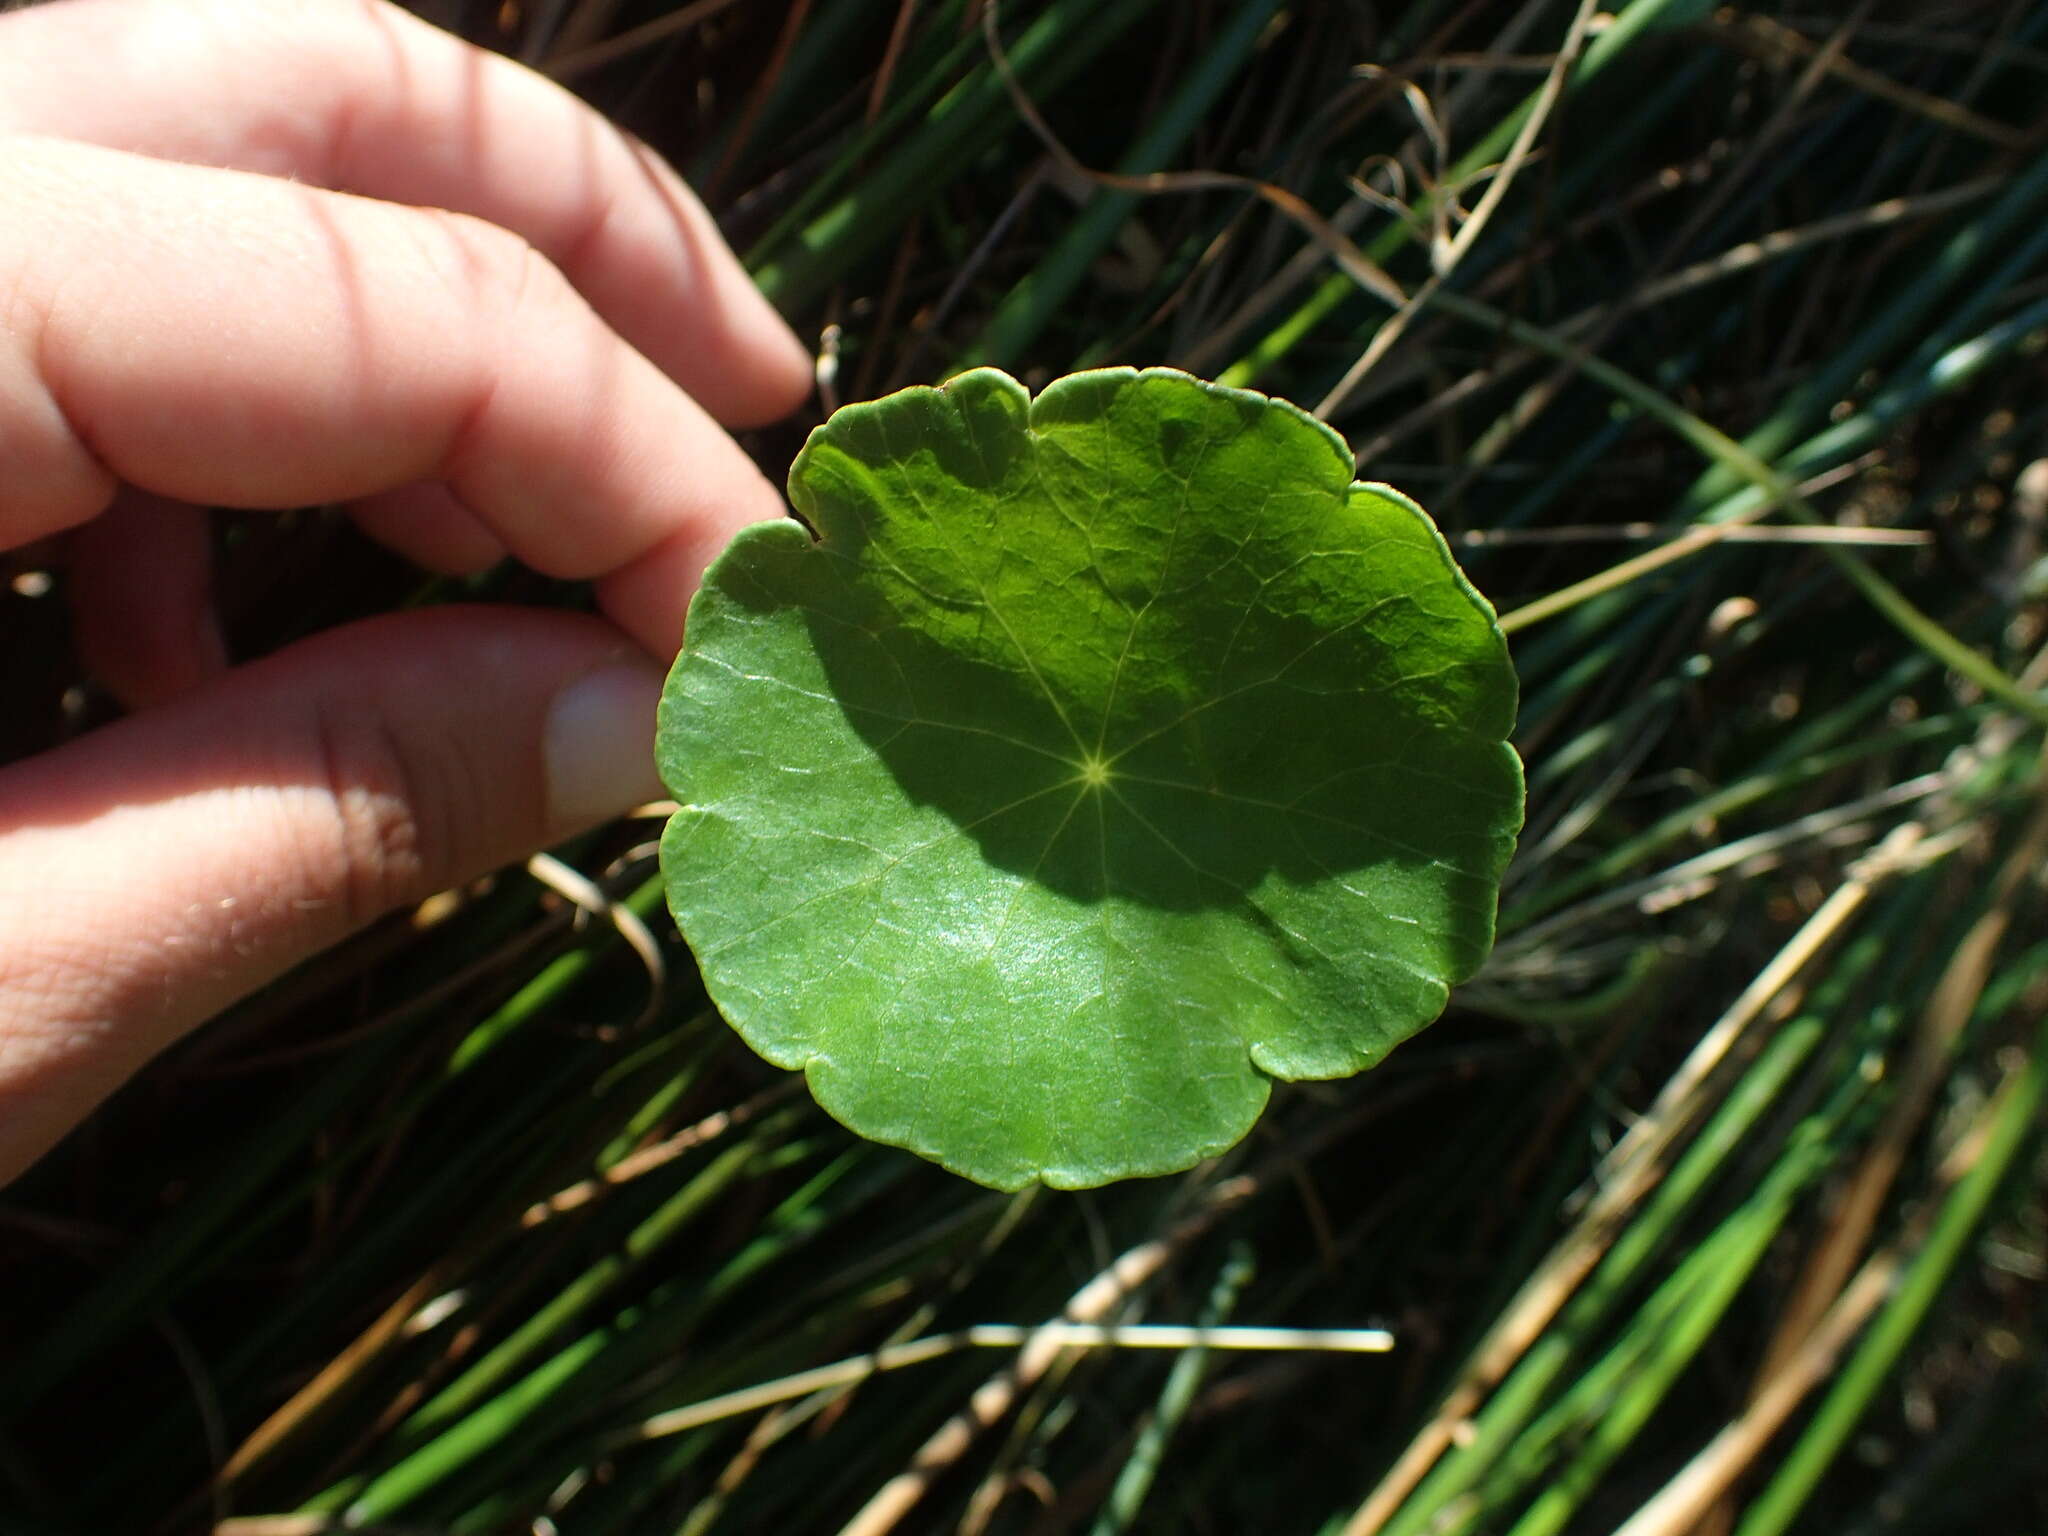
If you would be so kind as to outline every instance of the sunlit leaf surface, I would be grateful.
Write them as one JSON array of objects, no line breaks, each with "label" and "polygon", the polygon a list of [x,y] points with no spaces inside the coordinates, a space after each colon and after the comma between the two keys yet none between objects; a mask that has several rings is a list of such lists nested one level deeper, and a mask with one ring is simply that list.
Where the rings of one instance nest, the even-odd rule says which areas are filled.
[{"label": "sunlit leaf surface", "polygon": [[662,843],[668,899],[720,1010],[762,1056],[805,1073],[824,1107],[862,1135],[908,1147],[993,1186],[1082,1186],[1185,1167],[1244,1136],[1277,1079],[1355,1074],[1433,1018],[1490,947],[1499,878],[1522,817],[1521,769],[1507,743],[1517,692],[1503,637],[1423,512],[1389,488],[1356,484],[1342,439],[1292,406],[1166,370],[1102,370],[1065,377],[1033,399],[1007,375],[987,369],[842,410],[814,434],[791,472],[791,498],[805,520],[746,529],[708,573],[661,710],[659,761],[680,807]]}]

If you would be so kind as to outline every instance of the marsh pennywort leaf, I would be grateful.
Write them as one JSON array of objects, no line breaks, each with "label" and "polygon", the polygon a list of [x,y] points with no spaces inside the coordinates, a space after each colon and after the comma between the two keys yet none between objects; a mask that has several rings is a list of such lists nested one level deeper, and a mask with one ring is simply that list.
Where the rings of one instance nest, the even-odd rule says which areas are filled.
[{"label": "marsh pennywort leaf", "polygon": [[1033,399],[1008,375],[987,369],[841,410],[813,434],[791,471],[790,496],[805,521],[747,528],[708,572],[662,704],[657,755],[679,805],[662,842],[668,900],[722,1014],[770,1062],[806,1072],[820,1104],[850,1127],[997,1187],[1086,1185],[1183,1168],[1243,1137],[1278,1079],[1334,1078],[1363,1070],[1433,1018],[1490,947],[1500,874],[1522,817],[1521,769],[1507,742],[1517,691],[1501,632],[1423,512],[1388,487],[1356,484],[1343,440],[1294,406],[1166,370],[1105,369],[1062,378]]}]

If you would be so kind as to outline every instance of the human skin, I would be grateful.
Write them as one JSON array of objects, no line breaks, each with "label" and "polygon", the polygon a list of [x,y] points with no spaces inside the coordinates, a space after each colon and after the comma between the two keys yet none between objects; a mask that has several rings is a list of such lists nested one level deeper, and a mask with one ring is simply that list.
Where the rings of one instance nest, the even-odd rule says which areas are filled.
[{"label": "human skin", "polygon": [[[658,793],[650,762],[653,707],[701,570],[742,523],[782,515],[782,501],[724,430],[785,415],[809,388],[809,361],[672,172],[553,85],[375,0],[62,0],[0,17],[0,550],[51,541],[64,566],[80,656],[130,713],[70,744],[0,769],[0,1183],[20,1172],[152,1055],[229,1003],[382,914],[499,866]],[[231,668],[211,605],[206,508],[260,510],[344,501],[367,533],[430,569],[463,574],[509,557],[554,576],[591,580],[602,618],[492,606],[411,612],[358,621]]]}]

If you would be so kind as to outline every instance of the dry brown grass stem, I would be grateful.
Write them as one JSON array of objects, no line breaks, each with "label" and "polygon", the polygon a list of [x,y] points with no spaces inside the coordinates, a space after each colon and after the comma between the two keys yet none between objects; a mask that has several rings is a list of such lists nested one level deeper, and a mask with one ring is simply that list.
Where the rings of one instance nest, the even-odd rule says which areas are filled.
[{"label": "dry brown grass stem", "polygon": [[[965,1406],[928,1438],[905,1470],[889,1480],[840,1532],[840,1536],[886,1536],[917,1505],[936,1478],[961,1458],[983,1432],[1006,1416],[1022,1394],[1056,1364],[1070,1347],[1053,1332],[1041,1332],[1020,1350],[1015,1360],[973,1392]],[[1101,1323],[1227,1212],[1251,1196],[1259,1186],[1256,1177],[1244,1176],[1214,1186],[1200,1208],[1165,1234],[1131,1248],[1075,1292],[1061,1313],[1060,1322]]]},{"label": "dry brown grass stem", "polygon": [[577,1182],[526,1208],[518,1224],[527,1230],[587,1204],[758,1118],[763,1112],[795,1096],[803,1079],[793,1076],[766,1089],[730,1109],[718,1111],[660,1141],[627,1154],[598,1175]]},{"label": "dry brown grass stem", "polygon": [[[1645,523],[1562,525],[1539,529],[1469,530],[1449,536],[1451,542],[1461,547],[1480,548],[1608,542],[1631,542],[1667,538],[1670,531],[1665,525]],[[1933,543],[1933,535],[1928,530],[1826,525],[1807,527],[1772,526],[1735,526],[1723,537],[1726,543],[1840,544],[1867,547],[1923,547]]]},{"label": "dry brown grass stem", "polygon": [[[1980,177],[1934,192],[1883,199],[1866,207],[1748,240],[1659,278],[1635,286],[1608,305],[1581,310],[1552,327],[1557,336],[1573,339],[1592,336],[1586,345],[1598,346],[1615,323],[1660,303],[1757,268],[1782,257],[1856,234],[1935,216],[1975,202],[2006,186],[2006,177]],[[1542,359],[1543,355],[1529,349],[1514,349],[1467,373],[1361,445],[1356,456],[1361,467],[1372,462],[1395,445],[1459,407],[1484,388]],[[1488,294],[1509,285],[1522,269],[1518,263],[1482,286]]]},{"label": "dry brown grass stem", "polygon": [[532,878],[574,905],[580,914],[601,918],[610,923],[647,970],[650,995],[628,1031],[632,1034],[645,1030],[658,1018],[666,995],[667,967],[659,943],[645,921],[626,904],[613,900],[602,886],[550,854],[543,852],[530,856],[525,867]]},{"label": "dry brown grass stem", "polygon": [[[1828,63],[1839,57],[1875,2],[1862,0],[1834,30],[1825,44],[1820,46],[1764,126],[1753,137],[1743,153],[1691,211],[1683,225],[1665,244],[1645,276],[1663,271],[1692,243],[1742,186],[1747,185],[1766,152],[1789,132],[1812,92],[1818,87]],[[1478,439],[1467,458],[1465,474],[1451,484],[1445,495],[1450,500],[1459,499],[1474,472],[1493,461],[1553,402],[1577,371],[1562,362],[1527,390]],[[1590,353],[1603,348],[1632,307],[1623,302],[1599,318],[1582,345]]]},{"label": "dry brown grass stem", "polygon": [[1807,1395],[1827,1378],[1846,1346],[1890,1294],[1901,1271],[1922,1246],[1947,1193],[1978,1162],[2018,1078],[2013,1072],[1976,1112],[1968,1128],[1938,1168],[1933,1188],[1912,1214],[1900,1239],[1873,1253],[1759,1381],[1742,1414],[1730,1422],[1616,1532],[1614,1536],[1683,1536],[1716,1517],[1715,1505],[1762,1453]]},{"label": "dry brown grass stem", "polygon": [[[1752,1384],[1748,1417],[1768,1418],[1773,1404],[1790,1391],[1792,1400],[1776,1413],[1779,1422],[1812,1384],[1805,1375],[1816,1352],[1831,1360],[1843,1341],[1832,1336],[1846,1324],[1838,1319],[1879,1261],[1873,1259],[1852,1283],[1849,1278],[1874,1233],[1912,1145],[1944,1081],[1952,1050],[1981,998],[2024,888],[2048,859],[2048,759],[2037,779],[2037,805],[1995,876],[1990,904],[1952,953],[1935,986],[1910,1047],[1891,1102],[1857,1168],[1833,1199],[1826,1228],[1787,1298]],[[1735,1433],[1719,1455],[1746,1465],[1762,1446],[1751,1434]],[[1647,1523],[1635,1531],[1647,1510],[1629,1525],[1631,1536],[1668,1528]],[[1712,1513],[1717,1523],[1728,1524],[1734,1512],[1724,1507]],[[1733,1471],[1719,1485],[1725,1491]]]},{"label": "dry brown grass stem", "polygon": [[1593,0],[1581,0],[1561,47],[1532,108],[1520,126],[1504,160],[1470,215],[1448,241],[1432,240],[1430,277],[1390,318],[1377,328],[1365,349],[1312,413],[1324,421],[1341,409],[1346,399],[1402,334],[1433,293],[1450,277],[1481,235],[1533,152],[1535,142],[1546,125],[1578,60],[1597,8]]},{"label": "dry brown grass stem", "polygon": [[[1841,54],[1825,60],[1825,71],[1846,85],[1953,130],[1980,138],[2005,149],[2029,149],[2036,136],[1942,97],[1906,86]],[[1796,30],[1772,18],[1752,13],[1729,16],[1719,22],[1719,35],[1767,64],[1782,65],[1814,57],[1822,47]]]},{"label": "dry brown grass stem", "polygon": [[1773,1008],[1803,973],[1843,932],[1880,883],[1912,866],[1914,850],[1925,832],[1916,822],[1896,828],[1877,849],[1853,866],[1842,884],[1779,951],[1700,1041],[1596,1173],[1597,1191],[1571,1229],[1527,1279],[1473,1353],[1450,1392],[1346,1526],[1342,1536],[1375,1536],[1459,1435],[1493,1390],[1528,1350],[1607,1251],[1625,1221],[1662,1178],[1681,1139],[1706,1113],[1718,1070],[1761,1017],[1788,1015],[1789,1008]]},{"label": "dry brown grass stem", "polygon": [[1345,234],[1299,196],[1286,189],[1254,177],[1215,171],[1156,172],[1139,175],[1126,175],[1096,170],[1078,160],[1052,130],[1016,77],[1003,50],[997,30],[997,3],[991,0],[982,9],[983,30],[990,56],[1020,116],[1054,159],[1070,173],[1108,189],[1145,194],[1226,190],[1248,192],[1266,201],[1316,239],[1348,277],[1395,308],[1406,302],[1406,294],[1382,268],[1365,256]]},{"label": "dry brown grass stem", "polygon": [[558,53],[544,62],[543,71],[558,81],[569,81],[679,35],[736,4],[739,0],[699,0],[597,43]]}]

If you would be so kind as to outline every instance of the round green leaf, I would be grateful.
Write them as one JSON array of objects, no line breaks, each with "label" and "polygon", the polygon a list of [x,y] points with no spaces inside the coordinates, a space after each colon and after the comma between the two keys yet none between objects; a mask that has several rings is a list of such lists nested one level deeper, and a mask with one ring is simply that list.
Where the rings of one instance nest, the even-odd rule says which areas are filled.
[{"label": "round green leaf", "polygon": [[1522,818],[1521,767],[1507,743],[1517,691],[1501,631],[1421,509],[1385,486],[1358,484],[1342,438],[1291,405],[1166,370],[1101,369],[1060,379],[1034,399],[1008,375],[988,369],[841,410],[813,434],[791,471],[790,496],[805,520],[747,528],[707,573],[661,708],[658,759],[679,806],[661,847],[668,899],[718,1008],[763,1057],[806,1074],[821,1105],[853,1129],[995,1186],[1082,1186],[1181,1169],[1240,1140],[1278,1079],[1335,1078],[1363,1070],[1432,1019],[1490,948],[1500,875]]}]

